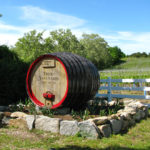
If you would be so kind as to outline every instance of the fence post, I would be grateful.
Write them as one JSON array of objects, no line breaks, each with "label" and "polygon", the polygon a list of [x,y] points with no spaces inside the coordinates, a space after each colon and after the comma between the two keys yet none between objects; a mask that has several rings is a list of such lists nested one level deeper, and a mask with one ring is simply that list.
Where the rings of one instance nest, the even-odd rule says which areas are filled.
[{"label": "fence post", "polygon": [[144,90],[144,95],[146,99],[147,92],[148,91]]},{"label": "fence post", "polygon": [[112,101],[111,90],[111,77],[108,77],[108,94],[107,92],[108,96],[108,102]]}]

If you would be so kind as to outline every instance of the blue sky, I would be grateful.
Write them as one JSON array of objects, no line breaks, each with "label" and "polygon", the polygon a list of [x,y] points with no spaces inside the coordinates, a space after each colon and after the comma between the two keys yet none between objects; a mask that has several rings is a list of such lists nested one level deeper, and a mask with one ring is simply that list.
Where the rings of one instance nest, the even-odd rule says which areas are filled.
[{"label": "blue sky", "polygon": [[136,52],[145,52],[150,53],[150,0],[0,0],[0,13],[4,15],[0,19],[0,44],[14,45],[18,38],[22,37],[24,33],[28,32],[34,29],[41,31],[45,30],[45,36],[48,36],[49,31],[61,28],[70,28],[73,33],[80,39],[83,33],[97,33],[107,41],[110,46],[117,46],[121,48],[124,53],[129,54]]}]

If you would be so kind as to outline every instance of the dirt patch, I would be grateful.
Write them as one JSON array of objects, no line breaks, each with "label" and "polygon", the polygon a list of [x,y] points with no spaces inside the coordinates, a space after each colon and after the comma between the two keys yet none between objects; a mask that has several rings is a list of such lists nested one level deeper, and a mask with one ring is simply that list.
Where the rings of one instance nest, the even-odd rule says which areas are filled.
[{"label": "dirt patch", "polygon": [[15,137],[18,137],[22,139],[27,139],[38,140],[38,139],[37,135],[31,132],[25,130],[17,129],[8,129],[10,130],[6,130],[6,134],[11,135]]},{"label": "dirt patch", "polygon": [[38,141],[42,139],[43,138],[50,137],[54,137],[54,136],[53,134],[49,134],[49,132],[44,132],[40,133],[40,131],[38,132],[34,131],[36,132],[33,131],[31,132],[27,130],[16,128],[7,128],[9,129],[5,128],[7,129],[2,128],[1,130],[0,128],[0,135],[2,134],[6,134],[11,136],[20,138],[21,139],[29,139],[33,141]]},{"label": "dirt patch", "polygon": [[70,115],[53,115],[53,118],[59,118],[63,120],[76,120]]}]

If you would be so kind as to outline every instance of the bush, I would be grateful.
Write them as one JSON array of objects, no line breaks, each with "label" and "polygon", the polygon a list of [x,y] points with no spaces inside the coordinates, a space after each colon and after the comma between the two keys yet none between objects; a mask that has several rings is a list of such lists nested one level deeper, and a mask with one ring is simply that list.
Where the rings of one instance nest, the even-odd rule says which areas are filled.
[{"label": "bush", "polygon": [[19,101],[25,99],[26,95],[25,83],[26,73],[28,68],[28,64],[21,62],[15,53],[11,51],[10,51],[8,47],[4,45],[3,45],[1,46],[0,47],[0,105],[6,105],[18,102]]}]

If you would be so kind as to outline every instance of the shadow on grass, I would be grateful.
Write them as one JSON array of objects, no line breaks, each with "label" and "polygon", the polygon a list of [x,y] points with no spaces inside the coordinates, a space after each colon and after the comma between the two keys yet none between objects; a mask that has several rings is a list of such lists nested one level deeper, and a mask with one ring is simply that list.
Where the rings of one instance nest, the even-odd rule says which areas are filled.
[{"label": "shadow on grass", "polygon": [[119,146],[115,145],[117,146],[111,146],[104,148],[93,148],[87,147],[73,146],[68,145],[68,146],[62,148],[52,149],[54,148],[48,150],[150,150],[150,147],[145,148],[147,149],[141,148],[142,149],[138,148],[131,148]]}]

